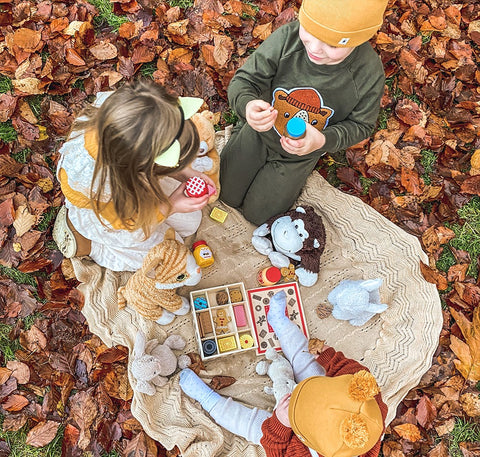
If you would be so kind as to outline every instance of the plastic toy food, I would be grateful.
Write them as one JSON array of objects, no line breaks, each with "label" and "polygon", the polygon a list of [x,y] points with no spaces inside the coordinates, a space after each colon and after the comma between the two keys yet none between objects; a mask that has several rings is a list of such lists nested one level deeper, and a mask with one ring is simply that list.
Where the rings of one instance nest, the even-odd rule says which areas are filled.
[{"label": "plastic toy food", "polygon": [[214,259],[213,254],[211,250],[207,244],[205,240],[199,240],[192,245],[193,255],[198,266],[204,268],[209,266],[214,263]]},{"label": "plastic toy food", "polygon": [[197,176],[193,176],[187,180],[185,190],[184,192],[186,196],[191,197],[199,197],[209,194],[207,184],[204,180]]}]

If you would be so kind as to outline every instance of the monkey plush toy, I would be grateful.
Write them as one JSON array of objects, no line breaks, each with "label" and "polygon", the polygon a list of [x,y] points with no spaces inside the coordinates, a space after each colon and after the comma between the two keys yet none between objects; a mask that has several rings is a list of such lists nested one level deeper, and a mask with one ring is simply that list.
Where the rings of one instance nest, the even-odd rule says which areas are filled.
[{"label": "monkey plush toy", "polygon": [[299,207],[295,209],[285,212],[270,219],[253,232],[252,243],[255,249],[260,253],[268,256],[273,266],[280,268],[289,266],[291,259],[299,265],[295,271],[301,285],[308,287],[313,286],[318,278],[320,258],[325,246],[325,229],[321,218],[311,206]]}]

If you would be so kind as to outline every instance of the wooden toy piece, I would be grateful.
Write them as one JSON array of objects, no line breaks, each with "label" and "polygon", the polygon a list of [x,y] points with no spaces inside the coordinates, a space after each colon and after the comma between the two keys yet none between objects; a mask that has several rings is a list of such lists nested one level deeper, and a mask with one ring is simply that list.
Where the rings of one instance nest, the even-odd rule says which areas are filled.
[{"label": "wooden toy piece", "polygon": [[254,340],[251,334],[246,333],[239,336],[241,348],[246,349],[250,348],[254,346]]},{"label": "wooden toy piece", "polygon": [[243,297],[241,292],[240,289],[236,289],[230,289],[229,294],[230,292],[230,298],[232,303],[235,303],[243,301]]},{"label": "wooden toy piece", "polygon": [[197,311],[198,310],[206,309],[208,305],[207,302],[206,298],[202,296],[198,297],[197,296],[194,300],[194,307]]},{"label": "wooden toy piece", "polygon": [[210,215],[211,218],[221,223],[225,222],[226,218],[228,215],[229,214],[225,211],[217,207],[214,207],[211,212]]},{"label": "wooden toy piece", "polygon": [[218,305],[223,305],[227,304],[229,299],[226,291],[218,291],[216,295],[216,301]]},{"label": "wooden toy piece", "polygon": [[298,278],[295,273],[295,269],[294,265],[290,263],[288,267],[284,267],[280,269],[284,282],[294,282],[298,281]]},{"label": "wooden toy piece", "polygon": [[258,283],[263,286],[270,286],[275,284],[281,280],[282,276],[280,269],[271,265],[270,267],[265,268],[258,273],[257,278]]},{"label": "wooden toy piece", "polygon": [[230,336],[226,337],[223,337],[218,339],[218,346],[221,353],[237,349],[237,344],[234,336]]},{"label": "wooden toy piece", "polygon": [[243,305],[237,305],[233,307],[233,308],[236,325],[238,327],[243,327],[247,326],[247,320],[245,310]]},{"label": "wooden toy piece", "polygon": [[208,194],[208,190],[207,183],[201,178],[197,176],[193,176],[187,180],[185,190],[184,192],[186,196],[191,197],[200,197]]},{"label": "wooden toy piece", "polygon": [[216,334],[223,334],[228,333],[229,329],[228,327],[228,323],[231,322],[231,317],[226,313],[228,312],[224,309],[220,309],[216,310],[215,316],[213,320],[215,324],[215,330]]},{"label": "wooden toy piece", "polygon": [[216,353],[217,349],[217,345],[213,339],[209,339],[202,342],[202,346],[203,352],[205,356],[210,356]]},{"label": "wooden toy piece", "polygon": [[197,319],[201,338],[202,338],[209,334],[213,333],[213,328],[211,320],[208,312],[197,313]]}]

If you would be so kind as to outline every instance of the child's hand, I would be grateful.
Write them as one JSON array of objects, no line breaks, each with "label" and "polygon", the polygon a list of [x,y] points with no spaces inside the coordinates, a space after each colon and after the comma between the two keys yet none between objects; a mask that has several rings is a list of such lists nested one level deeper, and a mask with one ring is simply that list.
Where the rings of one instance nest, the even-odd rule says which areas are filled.
[{"label": "child's hand", "polygon": [[176,213],[187,213],[195,211],[200,210],[208,203],[209,196],[208,194],[200,197],[187,197],[184,192],[186,186],[183,182],[169,197],[171,208],[170,215]]},{"label": "child's hand", "polygon": [[185,182],[190,178],[193,176],[197,176],[201,178],[206,181],[206,183],[212,186],[212,187],[216,187],[213,181],[210,177],[203,173],[193,169],[189,166],[179,171],[180,172],[170,174],[170,176],[176,179],[181,182]]},{"label": "child's hand", "polygon": [[314,151],[324,146],[325,142],[325,137],[323,133],[318,130],[314,127],[307,123],[306,128],[306,134],[304,138],[296,140],[283,136],[280,138],[280,142],[283,149],[288,153],[301,156],[309,154]]},{"label": "child's hand", "polygon": [[284,396],[280,401],[276,409],[275,410],[275,414],[278,420],[285,426],[291,428],[290,421],[289,423],[288,411],[291,394],[289,393]]},{"label": "child's hand", "polygon": [[263,100],[253,100],[248,102],[246,106],[246,119],[249,125],[255,130],[259,132],[264,132],[270,130],[273,126],[277,117],[278,111],[274,109],[271,105]]}]

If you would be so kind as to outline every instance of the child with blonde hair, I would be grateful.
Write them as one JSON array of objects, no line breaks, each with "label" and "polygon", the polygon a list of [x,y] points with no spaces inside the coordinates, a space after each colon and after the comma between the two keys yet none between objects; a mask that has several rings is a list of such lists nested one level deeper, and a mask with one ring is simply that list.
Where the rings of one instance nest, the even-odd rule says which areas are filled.
[{"label": "child with blonde hair", "polygon": [[320,355],[315,356],[308,352],[308,341],[299,328],[284,314],[287,303],[285,290],[275,294],[270,300],[267,318],[279,340],[284,354],[291,364],[297,384],[292,393],[284,396],[273,413],[257,408],[251,408],[215,392],[190,369],[183,369],[180,375],[180,386],[184,393],[198,401],[217,423],[231,432],[241,436],[251,442],[262,445],[268,457],[322,457],[352,457],[356,456],[375,457],[379,455],[387,410],[374,377],[363,365],[328,347]]},{"label": "child with blonde hair", "polygon": [[201,210],[207,203],[209,195],[194,198],[184,195],[185,181],[192,176],[201,176],[210,186],[215,186],[209,177],[190,168],[199,148],[198,133],[190,118],[203,104],[203,99],[170,95],[165,88],[151,82],[140,81],[124,86],[114,92],[97,93],[96,103],[85,110],[75,123],[71,136],[61,148],[57,174],[65,200],[65,206],[61,208],[54,226],[53,237],[65,257],[88,255],[101,266],[117,271],[134,271],[140,268],[147,252],[163,240],[164,233],[171,226],[176,232],[179,240],[196,232],[201,220]]}]

